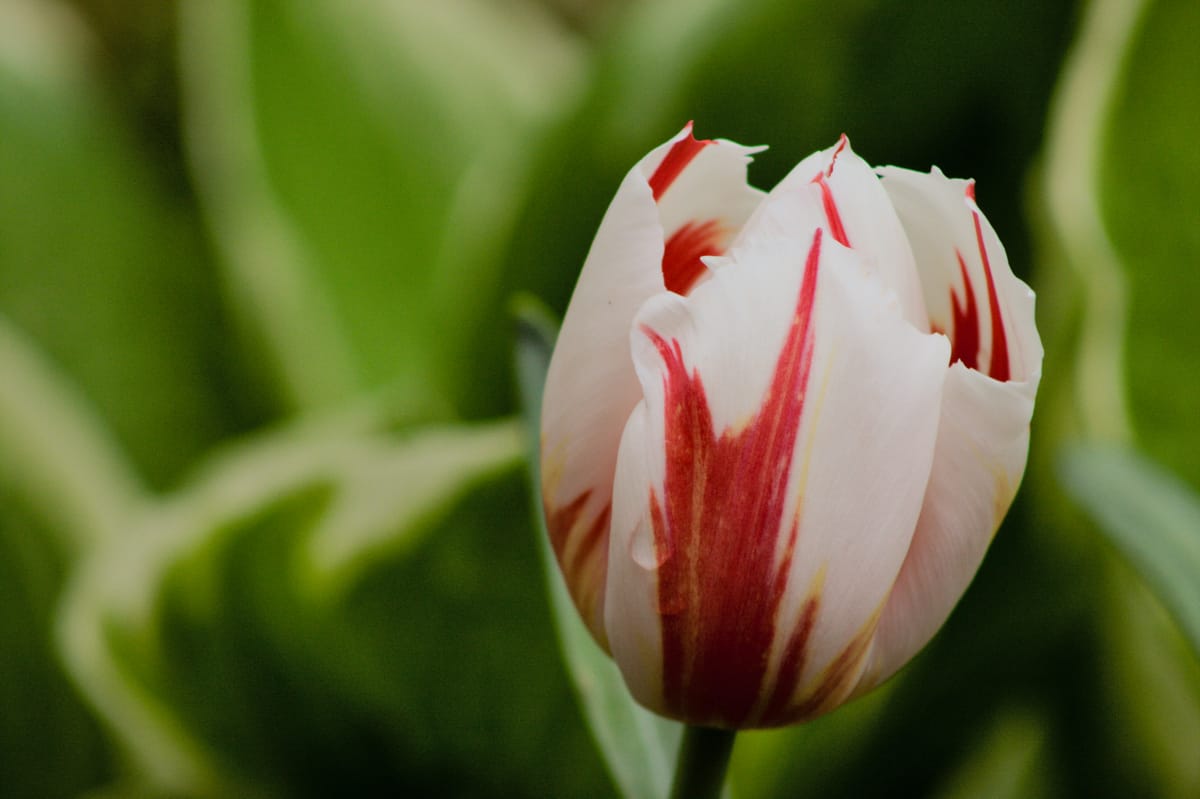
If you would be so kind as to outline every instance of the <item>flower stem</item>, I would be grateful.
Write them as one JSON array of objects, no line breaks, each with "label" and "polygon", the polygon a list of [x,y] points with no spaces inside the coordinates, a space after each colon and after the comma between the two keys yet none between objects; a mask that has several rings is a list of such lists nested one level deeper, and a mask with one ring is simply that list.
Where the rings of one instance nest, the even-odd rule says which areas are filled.
[{"label": "flower stem", "polygon": [[715,799],[720,796],[725,780],[726,771],[737,733],[731,730],[693,726],[688,725],[685,730],[679,753],[670,799]]}]

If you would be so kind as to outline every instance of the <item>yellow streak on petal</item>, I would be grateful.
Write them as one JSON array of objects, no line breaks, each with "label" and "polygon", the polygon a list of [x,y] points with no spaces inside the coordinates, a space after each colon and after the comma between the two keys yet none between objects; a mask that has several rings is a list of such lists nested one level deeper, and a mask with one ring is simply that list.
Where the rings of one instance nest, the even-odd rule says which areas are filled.
[{"label": "yellow streak on petal", "polygon": [[818,677],[811,681],[799,695],[807,698],[796,705],[796,713],[787,723],[792,723],[809,720],[835,709],[849,699],[855,686],[859,683],[885,602],[881,602],[838,656],[834,658]]}]

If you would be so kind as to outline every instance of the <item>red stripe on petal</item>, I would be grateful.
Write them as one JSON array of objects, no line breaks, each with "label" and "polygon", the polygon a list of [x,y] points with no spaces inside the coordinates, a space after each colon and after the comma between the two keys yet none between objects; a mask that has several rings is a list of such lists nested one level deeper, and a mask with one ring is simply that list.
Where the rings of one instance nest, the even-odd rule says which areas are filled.
[{"label": "red stripe on petal", "polygon": [[665,243],[662,267],[665,287],[670,291],[685,296],[695,284],[705,273],[707,269],[701,258],[710,255],[718,255],[724,252],[724,241],[728,233],[717,218],[701,222],[688,222],[672,233]]},{"label": "red stripe on petal", "polygon": [[799,621],[789,637],[784,649],[783,654],[771,694],[760,715],[760,721],[768,725],[778,723],[785,719],[799,680],[807,661],[808,650],[807,646],[816,618],[820,603],[819,595],[809,596],[805,602],[801,612]]},{"label": "red stripe on petal", "polygon": [[848,139],[843,133],[830,159],[828,167],[813,178],[811,182],[819,186],[822,196],[822,203],[831,234],[836,241],[844,246],[850,246],[846,232],[831,188],[828,183],[828,179],[832,178],[838,157],[848,145]]},{"label": "red stripe on petal", "polygon": [[807,695],[804,700],[791,708],[791,712],[777,721],[781,724],[789,724],[812,719],[836,707],[853,687],[860,673],[863,660],[873,639],[878,620],[877,614],[871,618],[822,673],[815,685],[807,689]]},{"label": "red stripe on petal", "polygon": [[965,301],[960,299],[955,289],[951,286],[951,297],[953,324],[952,329],[952,347],[950,364],[961,361],[969,369],[977,369],[980,341],[980,323],[976,301],[966,264],[962,254],[956,251],[964,288]]},{"label": "red stripe on petal", "polygon": [[659,200],[693,159],[708,145],[716,143],[712,140],[696,140],[692,134],[692,125],[689,121],[685,137],[674,143],[649,180],[649,184],[655,201]]},{"label": "red stripe on petal", "polygon": [[[601,598],[607,571],[607,547],[601,545],[607,543],[611,516],[611,505],[607,504],[596,514],[589,518],[586,513],[592,491],[584,491],[572,501],[560,507],[553,507],[547,502],[543,505],[551,545],[573,601],[583,617],[590,622]],[[602,632],[593,630],[598,635]]]},{"label": "red stripe on petal", "polygon": [[[568,554],[569,558],[562,566],[567,580],[582,585],[589,582],[589,576],[594,576],[597,567],[596,560],[597,556],[606,556],[606,547],[600,546],[607,544],[611,518],[611,505],[606,505],[587,527],[579,531],[578,541]],[[602,577],[606,569],[606,561],[600,568],[600,576]]]},{"label": "red stripe on petal", "polygon": [[587,505],[591,492],[585,491],[568,503],[559,507],[552,507],[548,500],[544,501],[544,510],[550,541],[555,554],[561,564],[571,531],[579,524],[582,515]]},{"label": "red stripe on petal", "polygon": [[840,214],[824,173],[820,173],[813,181],[819,186],[822,194],[822,202],[832,236],[838,243],[848,247],[850,246]]},{"label": "red stripe on petal", "polygon": [[826,177],[831,178],[833,174],[838,157],[849,144],[846,134],[842,133],[831,157],[830,163],[826,170]]},{"label": "red stripe on petal", "polygon": [[[661,500],[652,488],[648,500],[658,556],[658,600],[661,617],[663,692],[666,712],[695,723],[738,727],[752,718],[761,696],[799,526],[784,519],[788,485],[813,356],[812,328],[822,236],[818,228],[808,255],[792,320],[761,408],[743,428],[716,433],[700,373],[687,371],[678,340],[667,341],[648,328],[643,328],[665,364],[665,473]],[[789,648],[803,650],[804,640],[789,643]],[[787,534],[781,558],[779,536]]]},{"label": "red stripe on petal", "polygon": [[[951,286],[953,333],[951,363],[960,361],[969,368],[979,370],[983,327],[969,273],[963,255],[956,250],[965,292],[965,300],[960,300],[957,292]],[[1004,382],[1010,380],[1011,370],[1006,333],[990,260],[983,235],[981,214],[977,209],[971,208],[976,242],[984,272],[991,329],[991,353],[986,373],[996,380]],[[968,182],[964,195],[973,205],[975,198],[974,182]]]},{"label": "red stripe on petal", "polygon": [[[1006,382],[1010,379],[1010,366],[1007,342],[1000,306],[990,262],[983,235],[980,212],[973,209],[972,213],[977,244],[985,273],[992,332],[992,348],[988,374],[997,381]],[[974,202],[974,184],[969,182],[967,190],[967,197]]]}]

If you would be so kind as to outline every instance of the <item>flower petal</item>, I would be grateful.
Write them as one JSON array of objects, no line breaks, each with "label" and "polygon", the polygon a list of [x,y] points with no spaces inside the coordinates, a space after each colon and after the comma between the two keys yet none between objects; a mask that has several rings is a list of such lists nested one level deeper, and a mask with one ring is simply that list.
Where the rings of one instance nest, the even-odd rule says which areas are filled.
[{"label": "flower petal", "polygon": [[818,227],[781,236],[746,237],[725,264],[687,298],[664,295],[649,300],[639,314],[633,336],[634,357],[645,398],[633,413],[622,437],[614,499],[605,618],[611,649],[635,697],[653,710],[694,723],[730,726],[772,726],[814,716],[839,703],[858,678],[883,601],[904,559],[928,479],[948,350],[944,337],[921,334],[899,315],[894,294],[884,287],[876,271]]},{"label": "flower petal", "polygon": [[543,500],[551,542],[576,606],[600,644],[606,645],[601,621],[608,532],[608,519],[617,446],[624,425],[641,394],[629,355],[628,338],[633,316],[646,299],[673,286],[686,292],[704,276],[694,268],[702,255],[719,254],[748,217],[762,194],[746,185],[746,167],[753,149],[722,141],[695,141],[689,124],[678,136],[651,152],[624,179],[599,228],[566,314],[547,376],[542,419]]},{"label": "flower petal", "polygon": [[952,358],[999,380],[1038,381],[1042,352],[1033,317],[1033,294],[1026,285],[1013,275],[1002,244],[976,204],[973,181],[946,178],[936,167],[928,174],[891,166],[878,169],[883,187],[889,195],[911,243],[932,329],[947,333],[952,343]]},{"label": "flower petal", "polygon": [[1011,273],[1002,245],[976,205],[970,182],[946,179],[938,170],[928,175],[892,168],[882,170],[884,183],[910,233],[934,323],[954,336],[952,355],[955,361],[948,373],[932,473],[913,543],[881,619],[871,662],[855,692],[864,692],[894,673],[921,649],[942,625],[975,574],[1020,482],[1026,463],[1033,403],[1041,373],[1042,347],[1034,322],[1034,293]]},{"label": "flower petal", "polygon": [[814,220],[825,227],[835,241],[856,251],[864,259],[867,269],[878,274],[882,283],[894,293],[903,317],[923,332],[929,330],[919,277],[904,228],[873,169],[852,150],[848,139],[844,134],[836,145],[806,157],[771,191],[743,229],[742,237],[783,235]]}]

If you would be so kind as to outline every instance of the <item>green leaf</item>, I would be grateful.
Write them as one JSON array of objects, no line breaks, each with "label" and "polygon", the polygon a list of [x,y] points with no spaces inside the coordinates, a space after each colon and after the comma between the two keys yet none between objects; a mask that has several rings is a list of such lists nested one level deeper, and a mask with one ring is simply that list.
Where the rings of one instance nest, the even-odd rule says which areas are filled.
[{"label": "green leaf", "polygon": [[1200,794],[1200,764],[1195,755],[1200,749],[1200,662],[1177,626],[1145,584],[1124,564],[1111,570],[1102,626],[1103,649],[1099,658],[1105,685],[1111,695],[1107,714],[1119,737],[1119,754],[1146,794],[1167,799],[1183,799]]},{"label": "green leaf", "polygon": [[142,488],[130,465],[88,403],[25,336],[0,315],[0,373],[6,377],[0,384],[0,482],[19,492],[54,533],[54,547],[69,559],[97,540],[120,534],[122,526],[142,501]]},{"label": "green leaf", "polygon": [[[0,314],[0,487],[0,665],[0,762],[5,792],[15,796],[74,796],[109,778],[113,764],[108,740],[64,673],[54,637],[54,620],[62,586],[81,554],[101,542],[119,536],[143,499],[143,488],[133,468],[90,403],[27,334]],[[64,52],[38,49],[37,34],[18,26],[16,30],[25,35],[26,57],[55,59],[70,57]],[[0,41],[14,28],[19,8],[0,5]],[[13,77],[2,62],[14,52],[0,42],[0,97]],[[12,267],[15,260],[4,260],[24,244],[17,234],[11,251],[0,245],[0,271]],[[39,25],[37,12],[26,10],[29,16],[20,18],[23,25]],[[31,280],[26,297],[49,291],[50,286],[34,286]],[[50,339],[64,345],[68,331],[56,330]],[[35,205],[48,198],[36,190],[28,200]],[[0,108],[0,128],[8,121]],[[32,158],[31,172],[41,166]],[[53,74],[61,67],[43,67]]]},{"label": "green leaf", "polygon": [[0,311],[88,396],[139,469],[154,486],[168,483],[200,451],[229,431],[232,403],[221,382],[233,382],[215,283],[205,268],[205,246],[199,231],[188,217],[189,205],[166,187],[166,180],[144,157],[145,148],[117,112],[106,89],[97,81],[90,33],[65,4],[18,0],[0,4],[0,237]]},{"label": "green leaf", "polygon": [[0,758],[5,796],[75,796],[106,779],[112,767],[110,747],[98,724],[63,673],[52,633],[55,607],[70,560],[58,546],[60,534],[30,499],[5,480],[0,478],[0,643]]},{"label": "green leaf", "polygon": [[541,401],[547,368],[558,328],[551,315],[535,300],[522,296],[513,304],[517,322],[516,362],[527,433],[527,450],[529,455],[540,552],[551,605],[565,661],[592,733],[621,794],[632,799],[654,799],[667,795],[682,731],[681,725],[656,716],[635,703],[613,661],[594,641],[573,605],[554,558],[540,508],[540,480],[538,476]]},{"label": "green leaf", "polygon": [[1044,720],[1032,712],[1010,709],[992,723],[984,738],[976,744],[966,759],[950,777],[936,795],[937,799],[1048,799],[1059,794],[1048,779],[1046,750],[1049,731]]},{"label": "green leaf", "polygon": [[[873,735],[877,734],[897,681],[892,682],[826,715],[807,723],[777,730],[747,731],[739,734],[731,775],[731,783],[740,799],[765,799],[788,795],[813,796],[837,795],[845,789],[839,788],[839,778],[858,773],[862,763],[874,755],[869,746]],[[861,786],[865,782],[860,778],[856,783]]]},{"label": "green leaf", "polygon": [[1200,370],[1196,366],[1195,298],[1200,295],[1200,231],[1194,211],[1200,204],[1200,122],[1200,52],[1191,33],[1200,29],[1200,4],[1175,0],[1146,0],[1125,58],[1106,121],[1098,181],[1103,218],[1123,267],[1128,286],[1126,360],[1128,400],[1141,447],[1154,459],[1195,485],[1200,485],[1200,425],[1196,425],[1196,399],[1200,394]]},{"label": "green leaf", "polygon": [[358,390],[394,384],[438,409],[482,416],[503,410],[495,392],[479,391],[479,385],[498,379],[503,359],[497,326],[498,270],[514,212],[528,190],[525,174],[544,125],[570,103],[582,77],[576,45],[532,4],[453,0],[431,4],[374,0],[358,3],[190,0],[182,4],[181,37],[188,138],[193,170],[219,243],[237,305],[274,366],[283,394],[297,407],[326,407]]},{"label": "green leaf", "polygon": [[1073,361],[1075,397],[1071,415],[1079,418],[1084,435],[1129,440],[1134,429],[1150,455],[1194,482],[1200,479],[1200,461],[1192,398],[1200,391],[1200,374],[1178,365],[1194,358],[1191,300],[1200,290],[1200,278],[1192,266],[1200,257],[1200,237],[1187,210],[1200,201],[1200,159],[1193,144],[1200,132],[1200,110],[1192,100],[1200,85],[1200,52],[1189,43],[1187,32],[1200,25],[1200,8],[1196,4],[1145,0],[1097,0],[1090,5],[1059,86],[1048,131],[1043,189],[1054,244],[1062,251],[1058,260],[1075,272],[1082,311]]},{"label": "green leaf", "polygon": [[182,492],[147,512],[132,531],[88,561],[64,603],[59,635],[72,674],[131,755],[143,779],[158,790],[204,795],[374,793],[475,795],[495,790],[509,796],[530,788],[543,795],[586,796],[599,771],[576,720],[554,661],[551,632],[536,590],[536,559],[526,532],[523,483],[519,480],[520,431],[513,421],[386,433],[376,415],[365,413],[287,428],[217,456]]},{"label": "green leaf", "polygon": [[1125,556],[1173,615],[1196,653],[1200,657],[1200,499],[1194,490],[1145,457],[1128,448],[1094,444],[1073,446],[1064,452],[1061,463],[1061,477],[1067,490],[1095,520],[1117,549]]}]

